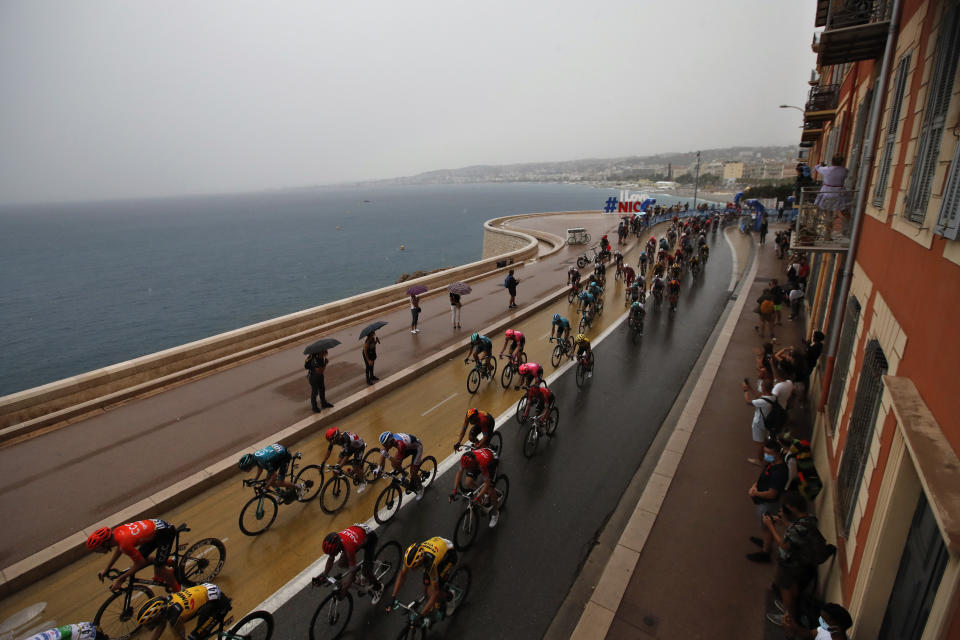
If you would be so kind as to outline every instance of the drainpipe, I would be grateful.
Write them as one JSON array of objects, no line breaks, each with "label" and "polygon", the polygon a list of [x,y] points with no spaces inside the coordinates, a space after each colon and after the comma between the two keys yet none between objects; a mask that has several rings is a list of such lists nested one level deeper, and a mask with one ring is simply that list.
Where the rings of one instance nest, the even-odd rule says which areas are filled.
[{"label": "drainpipe", "polygon": [[840,289],[837,307],[833,311],[833,318],[830,324],[830,332],[824,380],[818,409],[822,411],[825,406],[834,369],[839,342],[841,324],[843,320],[859,242],[864,213],[867,201],[866,188],[872,175],[877,136],[879,132],[881,116],[887,91],[887,85],[893,62],[900,17],[902,0],[893,0],[894,4],[878,81],[878,85],[874,94],[867,129],[869,137],[865,138],[861,152],[860,171],[856,185],[857,191],[851,228],[851,239],[839,285]]}]

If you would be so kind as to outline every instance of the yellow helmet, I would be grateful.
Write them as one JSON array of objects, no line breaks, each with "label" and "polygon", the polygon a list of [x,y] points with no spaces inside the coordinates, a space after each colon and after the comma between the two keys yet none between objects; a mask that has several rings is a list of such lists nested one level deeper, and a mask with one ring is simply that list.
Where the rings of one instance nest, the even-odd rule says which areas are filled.
[{"label": "yellow helmet", "polygon": [[583,342],[588,340],[587,336],[584,334],[580,333],[575,336],[575,343],[579,344]]},{"label": "yellow helmet", "polygon": [[413,569],[421,565],[426,561],[430,564],[434,559],[433,553],[423,548],[420,543],[414,543],[408,547],[404,555],[404,564],[409,569]]},{"label": "yellow helmet", "polygon": [[168,598],[163,596],[157,596],[150,599],[142,605],[137,614],[137,625],[145,625],[157,621],[163,614],[169,602]]}]

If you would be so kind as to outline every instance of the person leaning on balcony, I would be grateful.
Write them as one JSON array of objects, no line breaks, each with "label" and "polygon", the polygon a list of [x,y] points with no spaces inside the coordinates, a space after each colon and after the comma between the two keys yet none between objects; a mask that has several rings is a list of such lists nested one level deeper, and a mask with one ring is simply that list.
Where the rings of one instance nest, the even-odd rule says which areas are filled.
[{"label": "person leaning on balcony", "polygon": [[849,193],[843,186],[847,175],[847,169],[843,166],[844,160],[843,156],[835,156],[830,166],[819,164],[814,168],[824,181],[815,200],[816,206],[824,212],[824,221],[825,227],[824,240],[830,240],[834,231],[835,220],[838,213],[844,217],[843,230],[846,234],[846,219],[849,215],[850,200]]}]

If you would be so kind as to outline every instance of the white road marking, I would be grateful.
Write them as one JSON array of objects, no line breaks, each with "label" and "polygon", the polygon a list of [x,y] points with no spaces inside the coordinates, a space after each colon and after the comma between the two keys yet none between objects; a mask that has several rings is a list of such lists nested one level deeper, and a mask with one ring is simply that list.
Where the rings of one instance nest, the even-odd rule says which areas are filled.
[{"label": "white road marking", "polygon": [[438,408],[450,400],[458,395],[458,392],[456,392],[451,395],[429,409],[421,414],[421,416],[424,416]]}]

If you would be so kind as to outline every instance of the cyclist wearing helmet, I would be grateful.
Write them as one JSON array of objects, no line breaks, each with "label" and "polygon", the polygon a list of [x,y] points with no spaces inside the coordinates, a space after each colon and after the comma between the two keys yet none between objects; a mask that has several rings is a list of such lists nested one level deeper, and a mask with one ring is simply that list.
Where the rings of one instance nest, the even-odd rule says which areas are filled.
[{"label": "cyclist wearing helmet", "polygon": [[272,444],[252,454],[245,454],[237,464],[241,471],[249,471],[256,465],[257,471],[253,481],[258,480],[263,472],[267,473],[266,489],[276,485],[287,489],[286,503],[292,503],[304,490],[303,485],[295,485],[284,479],[289,464],[292,460],[292,456],[286,448],[279,444]]},{"label": "cyclist wearing helmet", "polygon": [[543,367],[535,362],[529,362],[521,365],[518,369],[519,376],[518,383],[515,387],[516,391],[522,386],[537,386],[543,382]]},{"label": "cyclist wearing helmet", "polygon": [[25,640],[109,640],[108,636],[100,630],[91,622],[86,622],[61,626],[31,636]]},{"label": "cyclist wearing helmet", "polygon": [[[205,639],[209,637],[217,625],[221,623],[232,608],[231,602],[215,584],[203,583],[166,596],[158,596],[150,599],[141,606],[137,614],[138,625],[154,628],[151,640],[158,640],[169,623],[177,637],[183,640]],[[185,624],[193,618],[197,619],[197,626],[188,637],[185,632]]]},{"label": "cyclist wearing helmet", "polygon": [[575,346],[575,353],[578,358],[581,356],[588,360],[592,352],[590,340],[585,334],[578,334],[575,338],[574,342]]},{"label": "cyclist wearing helmet", "polygon": [[592,321],[595,312],[596,300],[594,296],[587,291],[582,291],[579,296],[583,313],[587,315],[590,320]]},{"label": "cyclist wearing helmet", "polygon": [[680,291],[680,283],[678,279],[674,278],[667,283],[667,291],[669,299],[670,299],[671,307],[675,308],[677,299],[679,295]]},{"label": "cyclist wearing helmet", "polygon": [[491,372],[490,365],[487,359],[492,357],[492,342],[489,338],[478,333],[472,333],[470,341],[470,350],[464,362],[468,364],[472,356],[478,365],[482,362],[488,376]]},{"label": "cyclist wearing helmet", "polygon": [[392,592],[393,604],[387,607],[388,612],[397,603],[396,598],[410,571],[422,567],[424,572],[423,579],[425,595],[427,599],[420,613],[425,616],[441,604],[447,604],[442,612],[448,615],[452,614],[452,600],[445,588],[445,584],[457,562],[458,556],[451,541],[440,537],[433,537],[423,542],[410,545],[404,553],[404,564],[397,578]]},{"label": "cyclist wearing helmet", "polygon": [[619,267],[622,267],[623,263],[623,253],[618,249],[613,252],[614,263]]},{"label": "cyclist wearing helmet", "polygon": [[625,284],[629,287],[633,282],[636,276],[634,268],[626,264],[623,268],[623,275]]},{"label": "cyclist wearing helmet", "polygon": [[581,274],[579,270],[573,265],[571,265],[567,273],[567,285],[573,285],[578,284],[581,278]]},{"label": "cyclist wearing helmet", "polygon": [[598,282],[593,282],[589,287],[588,291],[594,298],[598,303],[601,302],[603,294],[603,289]]},{"label": "cyclist wearing helmet", "polygon": [[639,300],[632,302],[630,309],[630,314],[629,316],[631,323],[639,323],[639,325],[642,329],[642,325],[645,313],[644,305]]},{"label": "cyclist wearing helmet", "polygon": [[[372,587],[371,602],[376,605],[382,597],[383,586],[377,579],[373,572],[373,565],[378,538],[376,532],[364,524],[355,524],[339,532],[331,532],[324,539],[321,550],[328,556],[322,573],[312,579],[314,585],[319,586],[323,584],[334,564],[342,568],[346,568],[346,572],[342,574],[340,595],[345,596],[354,580],[357,570],[361,570],[366,580]],[[361,549],[364,553],[363,562],[357,563],[357,553]]]},{"label": "cyclist wearing helmet", "polygon": [[[387,431],[380,434],[379,440],[381,447],[381,460],[378,469],[378,476],[386,461],[389,457],[394,471],[400,471],[404,458],[411,457],[410,474],[410,481],[418,501],[422,499],[424,492],[420,479],[419,470],[422,461],[423,451],[423,446],[421,441],[413,435],[402,433],[394,433]],[[390,456],[390,448],[397,448],[396,456]]]},{"label": "cyclist wearing helmet", "polygon": [[362,457],[366,446],[364,440],[354,433],[339,430],[335,427],[331,427],[325,433],[325,437],[329,444],[327,452],[320,464],[322,468],[331,455],[334,446],[340,446],[341,450],[338,456],[337,464],[346,471],[346,464],[350,468],[349,472],[358,483],[357,493],[361,494],[367,486],[363,476]]},{"label": "cyclist wearing helmet", "polygon": [[523,333],[519,331],[511,329],[507,329],[505,332],[505,342],[499,354],[501,357],[509,344],[510,356],[512,359],[516,353],[517,358],[523,352],[525,344],[525,337]]},{"label": "cyclist wearing helmet", "polygon": [[596,262],[594,269],[594,274],[597,280],[601,285],[605,284],[605,270],[606,268],[604,262]]},{"label": "cyclist wearing helmet", "polygon": [[550,410],[555,404],[555,396],[547,387],[534,386],[528,388],[527,393],[528,400],[525,407],[524,418],[528,418],[532,407],[535,406],[540,410],[536,418],[540,420],[545,418]]},{"label": "cyclist wearing helmet", "polygon": [[454,452],[458,451],[465,435],[468,424],[472,426],[467,436],[469,441],[474,444],[474,448],[479,448],[486,447],[495,429],[495,418],[488,412],[479,410],[475,408],[471,408],[466,413],[464,421],[457,442],[454,446]]},{"label": "cyclist wearing helmet", "polygon": [[[496,504],[495,482],[499,465],[499,459],[491,449],[481,448],[463,453],[460,459],[460,464],[454,482],[454,488],[448,500],[453,501],[458,493],[459,487],[464,486],[469,490],[475,490],[480,483],[479,496],[485,496],[487,504],[495,505],[490,514],[489,528],[494,528],[498,522],[499,510]],[[482,484],[478,481],[482,475]]]},{"label": "cyclist wearing helmet", "polygon": [[[569,341],[570,327],[570,323],[568,319],[558,313],[555,313],[552,318],[550,338],[556,337],[558,340]],[[553,335],[556,331],[556,336]]]},{"label": "cyclist wearing helmet", "polygon": [[101,582],[122,554],[126,554],[134,564],[122,574],[110,585],[113,591],[120,590],[125,580],[134,577],[138,571],[150,564],[149,558],[152,553],[156,573],[164,581],[171,592],[179,591],[180,586],[167,562],[176,536],[176,528],[165,520],[151,519],[124,524],[112,529],[105,527],[99,528],[88,537],[86,544],[87,549],[101,553],[106,553],[114,547],[114,552],[104,570],[97,575]]}]

